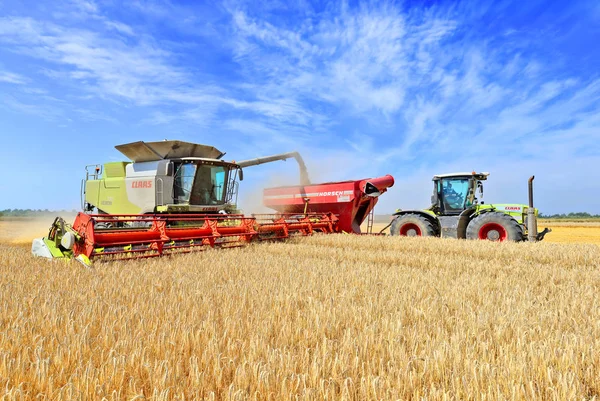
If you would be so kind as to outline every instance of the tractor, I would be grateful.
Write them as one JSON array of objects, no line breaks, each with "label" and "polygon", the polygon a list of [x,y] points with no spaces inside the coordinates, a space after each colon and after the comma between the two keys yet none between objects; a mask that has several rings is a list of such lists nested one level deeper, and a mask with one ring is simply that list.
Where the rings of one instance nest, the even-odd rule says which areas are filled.
[{"label": "tractor", "polygon": [[496,241],[541,241],[547,233],[551,231],[548,227],[541,232],[537,232],[537,220],[538,210],[533,207],[533,175],[529,180],[529,204],[485,204],[483,200],[483,181],[487,180],[489,173],[464,172],[460,173],[443,174],[434,176],[432,180],[434,184],[431,206],[425,210],[404,210],[396,212],[390,226],[390,234],[397,236],[429,236],[465,239],[478,239]]}]

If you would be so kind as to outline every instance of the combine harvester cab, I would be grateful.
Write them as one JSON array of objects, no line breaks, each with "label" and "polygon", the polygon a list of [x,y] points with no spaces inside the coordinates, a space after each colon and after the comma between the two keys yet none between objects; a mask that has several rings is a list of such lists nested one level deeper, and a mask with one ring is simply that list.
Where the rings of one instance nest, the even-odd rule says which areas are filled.
[{"label": "combine harvester cab", "polygon": [[[239,162],[226,162],[220,159],[224,154],[213,147],[176,141],[146,143],[141,141],[116,147],[133,161],[94,166],[92,174],[88,173],[82,185],[82,201],[85,212],[80,212],[72,225],[61,218],[56,218],[46,237],[34,240],[32,244],[32,254],[48,258],[76,259],[88,266],[95,260],[146,258],[193,251],[198,249],[235,247],[256,241],[317,233],[360,232],[360,225],[373,209],[379,196],[394,183],[392,176],[370,179],[320,184],[310,184],[303,161],[297,151]],[[233,213],[239,180],[243,177],[242,168],[295,157],[300,169],[301,185],[266,189],[264,203],[280,213],[248,216]]]}]

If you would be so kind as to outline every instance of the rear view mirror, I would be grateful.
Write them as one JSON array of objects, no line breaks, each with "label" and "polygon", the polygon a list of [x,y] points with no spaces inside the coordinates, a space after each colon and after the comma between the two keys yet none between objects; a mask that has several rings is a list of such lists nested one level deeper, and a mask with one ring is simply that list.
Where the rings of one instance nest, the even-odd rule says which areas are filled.
[{"label": "rear view mirror", "polygon": [[439,201],[439,199],[438,194],[441,189],[441,184],[440,186],[439,180],[438,182],[434,182],[434,189],[433,193],[431,197],[431,204],[433,205],[437,205]]}]

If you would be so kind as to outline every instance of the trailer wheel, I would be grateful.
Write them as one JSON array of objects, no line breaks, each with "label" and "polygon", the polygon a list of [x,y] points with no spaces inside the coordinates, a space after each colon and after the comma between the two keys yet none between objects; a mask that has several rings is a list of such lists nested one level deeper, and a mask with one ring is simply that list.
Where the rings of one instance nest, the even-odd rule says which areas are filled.
[{"label": "trailer wheel", "polygon": [[467,239],[475,239],[497,241],[522,241],[524,238],[523,230],[516,220],[507,214],[496,212],[484,213],[474,218],[468,225],[466,235]]},{"label": "trailer wheel", "polygon": [[435,236],[435,230],[433,224],[428,219],[417,214],[407,214],[403,215],[399,215],[393,219],[390,229],[390,234],[394,236],[407,236],[411,237],[418,236]]}]

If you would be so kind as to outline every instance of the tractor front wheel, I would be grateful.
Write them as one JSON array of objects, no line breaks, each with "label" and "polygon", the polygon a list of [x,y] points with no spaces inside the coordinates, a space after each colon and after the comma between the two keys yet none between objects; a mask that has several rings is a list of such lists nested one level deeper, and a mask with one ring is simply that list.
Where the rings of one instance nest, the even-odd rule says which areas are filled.
[{"label": "tractor front wheel", "polygon": [[417,236],[436,236],[433,224],[426,218],[417,214],[407,214],[395,217],[391,225],[390,234],[394,236],[408,236],[412,237]]},{"label": "tractor front wheel", "polygon": [[516,220],[507,214],[496,212],[484,213],[474,218],[468,225],[466,235],[467,239],[476,239],[496,241],[521,241],[524,239],[523,230]]}]

